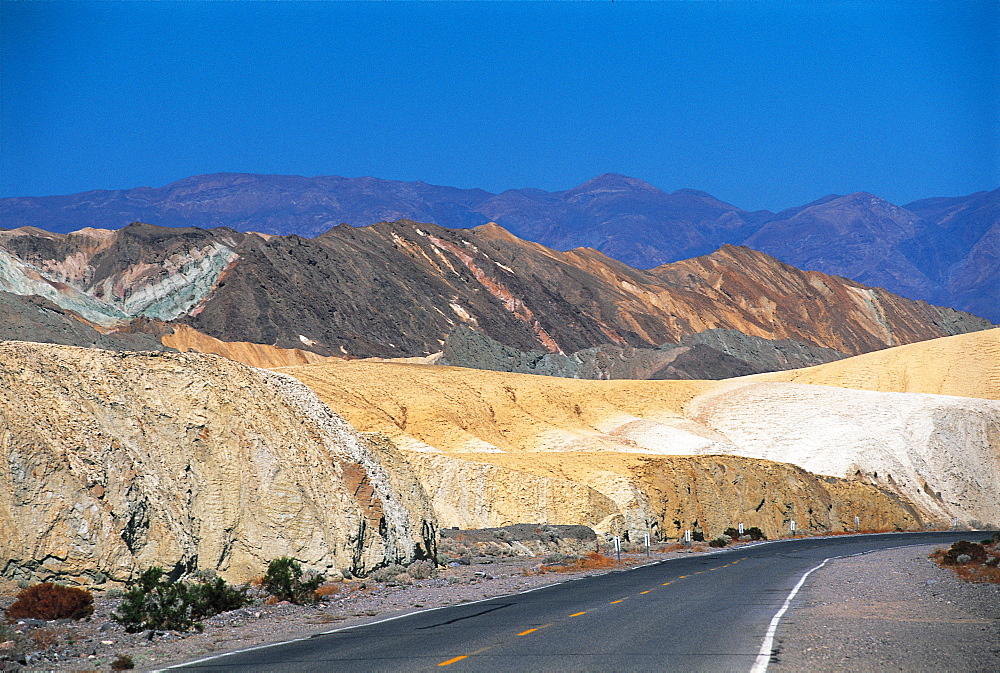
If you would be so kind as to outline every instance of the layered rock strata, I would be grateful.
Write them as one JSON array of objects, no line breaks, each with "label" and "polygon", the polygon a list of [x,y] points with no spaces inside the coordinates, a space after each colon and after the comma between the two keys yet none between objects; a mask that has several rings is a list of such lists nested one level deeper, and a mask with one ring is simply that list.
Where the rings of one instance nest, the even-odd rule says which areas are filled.
[{"label": "layered rock strata", "polygon": [[[440,351],[449,334],[464,324],[517,351],[566,354],[601,346],[645,350],[713,329],[735,330],[761,339],[790,341],[851,354],[989,327],[991,323],[967,314],[910,300],[842,278],[795,269],[747,248],[725,246],[712,254],[646,271],[634,269],[585,247],[563,253],[518,238],[493,223],[458,231],[403,220],[358,228],[339,225],[314,239],[237,232],[229,229],[171,229],[136,223],[118,231],[87,230],[62,236],[28,228],[0,233],[0,290],[42,296],[99,324],[111,324],[139,317],[182,323],[219,340],[305,350],[324,356],[375,357],[424,357]],[[683,368],[711,370],[727,363],[705,361],[694,343]]]},{"label": "layered rock strata", "polygon": [[102,350],[10,342],[0,344],[0,557],[5,560],[0,572],[6,577],[127,580],[140,569],[155,564],[179,569],[212,568],[230,580],[244,581],[263,572],[269,559],[289,554],[317,571],[348,569],[361,573],[380,565],[434,555],[436,522],[419,485],[404,471],[387,472],[392,446],[374,446],[329,409],[306,387],[286,375],[250,368],[218,357],[192,354],[114,353]]}]

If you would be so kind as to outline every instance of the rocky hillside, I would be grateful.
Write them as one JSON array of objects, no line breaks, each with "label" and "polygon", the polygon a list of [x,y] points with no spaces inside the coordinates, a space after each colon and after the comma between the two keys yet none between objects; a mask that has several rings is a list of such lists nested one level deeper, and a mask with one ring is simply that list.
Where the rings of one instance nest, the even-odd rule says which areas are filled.
[{"label": "rocky hillside", "polygon": [[341,223],[357,226],[402,219],[430,222],[449,228],[467,228],[493,221],[520,237],[560,250],[589,246],[637,268],[648,268],[707,253],[726,243],[753,247],[799,268],[843,276],[902,295],[968,311],[1000,321],[994,299],[1000,286],[1000,269],[994,253],[1000,233],[1000,189],[958,197],[924,199],[900,207],[871,194],[830,195],[780,212],[749,212],[694,189],[665,192],[639,179],[607,173],[567,190],[514,189],[499,193],[366,178],[215,174],[187,178],[164,187],[92,192],[66,196],[0,199],[0,228],[31,226],[64,233],[88,227],[117,230],[136,220],[169,227],[220,227],[282,235],[316,236]]},{"label": "rocky hillside", "polygon": [[522,352],[502,344],[468,327],[460,326],[447,339],[437,364],[507,372],[590,379],[721,379],[758,373],[794,369],[833,361],[847,357],[838,351],[812,346],[789,340],[772,340],[748,336],[736,330],[714,329],[683,337],[678,344],[665,344],[655,349],[610,345],[596,346],[566,355],[541,351]]},{"label": "rocky hillside", "polygon": [[268,559],[290,554],[317,571],[351,569],[361,572],[377,566],[434,554],[436,521],[417,483],[390,443],[365,439],[294,379],[211,356],[191,354],[117,353],[96,349],[8,342],[0,344],[0,551],[2,576],[87,580],[102,575],[125,581],[139,569],[155,564],[182,569],[211,568],[230,579],[244,581],[262,572]]},{"label": "rocky hillside", "polygon": [[650,349],[710,329],[727,329],[766,339],[788,340],[850,354],[985,328],[989,323],[970,315],[909,300],[841,278],[796,269],[747,248],[727,246],[710,255],[645,271],[630,268],[588,248],[561,253],[517,238],[494,224],[461,231],[403,221],[358,228],[339,226],[314,239],[245,234],[230,230],[173,229],[136,224],[121,230],[60,235],[31,230],[0,232],[0,252],[12,261],[0,269],[0,288],[16,294],[41,296],[98,324],[117,325],[136,317],[185,324],[215,339],[305,350],[324,356],[423,357],[437,352],[457,326],[466,325],[515,350],[566,354],[602,345]]},{"label": "rocky hillside", "polygon": [[[676,531],[672,518],[662,516],[649,485],[637,476],[638,465],[672,474],[718,474],[706,461],[723,454],[794,465],[815,474],[846,481],[859,490],[848,497],[854,509],[910,517],[927,524],[951,519],[991,521],[1000,518],[996,504],[1000,486],[990,475],[999,474],[996,437],[1000,436],[1000,402],[952,397],[851,391],[812,385],[755,383],[753,378],[728,381],[587,381],[438,367],[353,362],[331,363],[284,369],[301,380],[356,427],[386,433],[404,452],[421,477],[443,525],[488,526],[543,516],[556,523],[584,523],[603,530],[622,525],[636,533],[638,522],[649,516],[662,531]],[[807,506],[792,515],[788,493],[781,486],[773,509],[763,516],[749,496],[720,508],[714,518],[734,510],[774,533],[792,517],[801,523],[821,510]],[[746,476],[746,488],[763,488],[758,476],[779,469],[767,462],[727,468]],[[689,499],[669,500],[684,511],[695,511],[706,498],[723,498],[703,483]],[[765,484],[793,483],[777,477]]]}]

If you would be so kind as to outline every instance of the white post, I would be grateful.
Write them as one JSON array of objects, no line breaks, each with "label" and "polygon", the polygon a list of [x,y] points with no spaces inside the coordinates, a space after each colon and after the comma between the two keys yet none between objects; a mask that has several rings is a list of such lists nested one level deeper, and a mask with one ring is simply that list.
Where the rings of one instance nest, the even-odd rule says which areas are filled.
[{"label": "white post", "polygon": [[859,522],[859,518],[858,516],[854,516],[854,522],[856,533],[860,530]]},{"label": "white post", "polygon": [[619,567],[621,564],[621,550],[620,537],[615,535],[614,539],[614,543],[617,555],[617,560]]},{"label": "white post", "polygon": [[742,522],[738,524],[738,532],[740,537],[742,537],[744,533],[744,525]]},{"label": "white post", "polygon": [[953,517],[952,522],[953,529],[957,530],[958,526],[958,519],[957,517]]},{"label": "white post", "polygon": [[648,532],[644,534],[644,538],[646,550],[646,554],[648,558],[650,555],[650,536]]},{"label": "white post", "polygon": [[790,523],[790,529],[793,536],[794,536],[796,528],[796,524],[795,520],[791,520]]},{"label": "white post", "polygon": [[686,543],[689,544],[691,543],[691,530],[685,530],[685,534],[684,538]]}]

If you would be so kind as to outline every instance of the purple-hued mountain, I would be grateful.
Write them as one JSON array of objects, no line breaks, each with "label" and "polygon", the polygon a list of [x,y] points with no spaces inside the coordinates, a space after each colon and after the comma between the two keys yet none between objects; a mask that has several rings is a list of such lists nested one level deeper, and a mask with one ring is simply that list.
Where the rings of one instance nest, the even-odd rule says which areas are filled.
[{"label": "purple-hued mountain", "polygon": [[637,268],[647,268],[711,252],[724,243],[747,245],[800,268],[841,275],[869,285],[880,286],[907,297],[950,306],[1000,321],[1000,189],[962,197],[925,199],[900,207],[870,194],[833,195],[779,213],[746,211],[697,190],[684,189],[668,193],[638,179],[607,173],[566,191],[517,189],[495,194],[485,191],[367,178],[277,176],[245,174],[215,174],[188,178],[160,188],[100,191],[64,196],[0,199],[0,228],[33,226],[62,234],[86,227],[118,229],[136,220],[163,226],[230,227],[237,230],[315,238],[341,222],[357,226],[403,219],[434,223],[451,228],[465,228],[493,221],[518,236],[559,250],[588,246]]}]

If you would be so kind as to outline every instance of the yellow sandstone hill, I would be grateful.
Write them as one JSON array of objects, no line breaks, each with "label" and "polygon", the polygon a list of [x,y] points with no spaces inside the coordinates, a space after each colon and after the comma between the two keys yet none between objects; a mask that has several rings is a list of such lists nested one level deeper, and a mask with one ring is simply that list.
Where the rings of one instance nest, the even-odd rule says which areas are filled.
[{"label": "yellow sandstone hill", "polygon": [[[327,404],[361,430],[384,433],[401,447],[430,495],[442,525],[476,526],[545,519],[561,523],[588,523],[606,531],[620,526],[633,531],[655,526],[669,535],[695,520],[716,522],[717,516],[703,509],[704,497],[675,498],[677,516],[667,516],[635,465],[659,465],[646,473],[693,474],[706,467],[702,461],[679,469],[677,460],[707,460],[724,454],[763,461],[742,472],[753,480],[780,462],[872,489],[853,497],[851,507],[836,506],[830,525],[870,514],[885,521],[887,510],[875,494],[890,494],[911,506],[923,523],[944,522],[954,516],[964,521],[1000,522],[1000,402],[996,402],[999,329],[884,350],[813,368],[720,381],[586,381],[451,368],[347,361],[284,369],[314,390]],[[808,517],[778,508],[758,524],[776,533],[794,517],[800,524]],[[749,516],[746,507],[730,500],[712,512]],[[705,481],[686,476],[675,483]],[[772,502],[791,501],[784,492]]]},{"label": "yellow sandstone hill", "polygon": [[21,342],[0,342],[0,554],[3,576],[41,579],[57,577],[83,582],[102,574],[121,581],[148,565],[212,568],[228,579],[245,581],[262,572],[267,560],[288,554],[317,570],[366,569],[434,553],[435,519],[416,481],[391,445],[366,439],[333,413],[299,382],[282,374],[247,367],[213,355],[116,352]]},{"label": "yellow sandstone hill", "polygon": [[756,380],[781,381],[886,392],[927,393],[996,400],[1000,399],[1000,328],[930,340],[869,353],[827,364],[791,371],[767,373],[748,377]]}]

